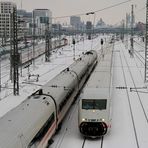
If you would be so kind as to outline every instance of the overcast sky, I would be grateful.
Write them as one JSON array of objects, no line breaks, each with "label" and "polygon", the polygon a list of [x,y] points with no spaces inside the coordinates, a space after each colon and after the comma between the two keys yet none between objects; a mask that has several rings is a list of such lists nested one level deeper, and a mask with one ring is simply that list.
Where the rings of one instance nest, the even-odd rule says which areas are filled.
[{"label": "overcast sky", "polygon": [[[27,10],[30,11],[37,8],[46,8],[51,10],[54,17],[56,16],[71,15],[88,12],[97,10],[116,4],[127,0],[22,0],[22,8]],[[124,20],[126,12],[130,12],[131,7],[131,3],[135,5],[135,8],[136,20],[145,21],[145,13],[146,9],[139,10],[142,8],[146,6],[146,0],[130,0],[132,1],[125,4],[106,10],[103,11],[96,14],[96,21],[101,18],[103,18],[104,21],[109,24],[114,24],[119,23],[123,18]],[[21,8],[21,0],[10,0],[17,3],[18,8]],[[88,19],[92,20],[93,18],[90,16],[83,16],[82,19]],[[61,20],[57,20],[55,21],[59,21]],[[2,0],[4,1],[6,0]]]}]

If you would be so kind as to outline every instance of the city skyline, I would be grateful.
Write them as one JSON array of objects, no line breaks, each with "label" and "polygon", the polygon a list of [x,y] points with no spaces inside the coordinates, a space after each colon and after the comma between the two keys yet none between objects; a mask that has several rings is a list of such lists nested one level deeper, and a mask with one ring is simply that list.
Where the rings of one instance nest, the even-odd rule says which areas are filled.
[{"label": "city skyline", "polygon": [[[77,0],[71,1],[73,0],[63,0],[59,2],[58,0],[45,0],[39,1],[39,0],[34,2],[29,0],[9,0],[16,3],[18,9],[24,9],[28,11],[32,11],[33,9],[42,8],[46,8],[51,10],[53,15],[53,17],[66,16],[74,15],[84,13],[98,10],[123,2],[127,1],[125,0],[107,0],[102,2],[101,0],[80,0],[82,1]],[[116,7],[112,8],[96,13],[96,22],[101,18],[103,18],[104,22],[108,24],[119,24],[123,18],[124,19],[125,19],[126,13],[130,13],[131,9],[131,4],[135,5],[134,6],[135,14],[136,21],[140,21],[145,22],[145,11],[147,11],[143,8],[146,6],[146,0],[130,0],[132,1],[123,4]],[[89,20],[93,21],[93,16],[82,16],[81,18],[82,22],[84,20]],[[61,19],[56,19],[52,21],[55,22],[65,22]],[[4,1],[9,1],[7,0],[1,0]]]}]

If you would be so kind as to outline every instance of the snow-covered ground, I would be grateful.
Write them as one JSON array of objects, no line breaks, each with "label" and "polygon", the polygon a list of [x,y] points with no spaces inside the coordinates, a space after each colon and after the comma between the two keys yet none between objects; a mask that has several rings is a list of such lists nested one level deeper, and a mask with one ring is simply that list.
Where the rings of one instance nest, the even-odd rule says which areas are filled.
[{"label": "snow-covered ground", "polygon": [[[74,104],[67,116],[63,124],[61,131],[53,137],[54,143],[49,147],[54,148],[100,148],[98,147],[105,148],[148,148],[148,119],[147,121],[148,115],[148,91],[145,87],[144,80],[144,66],[137,56],[131,58],[125,46],[122,42],[116,42],[113,54],[114,58],[113,66],[114,68],[113,94],[113,102],[112,111],[113,109],[112,118],[112,126],[111,130],[107,135],[100,139],[86,139],[79,133],[78,124],[78,101]],[[141,56],[144,56],[144,52],[141,52],[141,48],[135,45],[135,50],[140,53]],[[118,89],[118,87],[127,87],[127,89]],[[142,45],[144,43],[138,42]]]},{"label": "snow-covered ground", "polygon": [[[128,50],[125,45],[120,41],[115,43],[113,55],[113,66],[114,70],[113,83],[113,88],[112,125],[111,131],[107,135],[100,139],[86,139],[79,133],[78,124],[78,103],[79,97],[68,113],[63,123],[62,128],[53,138],[54,142],[49,148],[100,148],[98,147],[107,148],[147,148],[148,146],[148,91],[144,83],[144,52],[143,48],[135,44],[135,54],[133,58],[129,56]],[[23,75],[20,79],[20,96],[12,96],[12,89],[2,89],[1,95],[0,108],[0,117],[13,108],[19,104],[29,95],[40,87],[40,85],[43,85],[61,71],[72,63],[73,63],[73,49],[72,45],[64,47],[58,50],[52,54],[50,63],[44,63],[44,56],[38,58],[35,62],[35,66],[32,65],[29,69],[30,73],[35,75],[38,74],[40,75],[38,83],[36,81],[36,77],[32,77],[28,81],[27,72],[28,74],[28,69],[23,69]],[[106,38],[106,36],[100,36],[93,41],[87,40],[80,42],[76,44],[76,57],[78,58],[81,54],[87,50],[90,50],[92,45],[95,50],[100,51],[100,38]],[[12,88],[12,85],[9,80],[6,86],[8,88]],[[139,39],[135,39],[140,45],[145,46]],[[118,87],[124,87],[124,89],[118,89]]]}]

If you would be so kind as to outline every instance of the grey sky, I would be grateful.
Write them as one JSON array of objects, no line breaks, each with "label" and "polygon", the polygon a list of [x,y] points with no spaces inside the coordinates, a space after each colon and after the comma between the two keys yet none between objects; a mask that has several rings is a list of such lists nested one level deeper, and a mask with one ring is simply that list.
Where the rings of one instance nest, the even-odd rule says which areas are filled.
[{"label": "grey sky", "polygon": [[[57,16],[70,15],[81,13],[90,12],[88,11],[93,11],[104,8],[108,6],[116,4],[127,0],[22,0],[23,8],[29,11],[31,11],[36,8],[47,8],[51,10],[53,14],[53,16]],[[146,5],[146,0],[132,0],[132,1],[117,7],[113,8],[100,12],[96,14],[96,19],[103,18],[103,20],[107,23],[112,24],[119,23],[123,18],[124,20],[126,12],[130,12],[131,6],[131,4],[135,4],[136,8],[135,6],[136,19],[141,21],[145,21],[145,9],[140,11],[138,10],[142,8]],[[17,3],[18,8],[22,7],[21,6],[21,0],[10,0]],[[82,19],[88,19],[85,17],[86,18],[82,17]],[[91,18],[87,18],[89,19],[93,19],[89,16]],[[57,20],[55,21],[59,21],[61,20]]]}]

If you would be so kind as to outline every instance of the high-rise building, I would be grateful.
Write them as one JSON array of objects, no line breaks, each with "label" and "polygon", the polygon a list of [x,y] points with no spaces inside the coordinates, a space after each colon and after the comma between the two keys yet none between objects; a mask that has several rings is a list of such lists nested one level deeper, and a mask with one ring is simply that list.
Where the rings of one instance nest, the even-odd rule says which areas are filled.
[{"label": "high-rise building", "polygon": [[[21,22],[20,25],[22,28],[23,29],[22,32],[24,35],[32,35],[32,12],[27,12],[27,11],[22,9],[18,9],[17,11],[18,19],[20,19],[20,23]],[[24,21],[21,21],[22,19]],[[20,31],[21,33],[21,30]]]},{"label": "high-rise building", "polygon": [[35,9],[34,11],[33,9],[33,14],[35,26],[35,35],[45,35],[45,30],[46,28],[48,22],[49,24],[50,29],[52,25],[52,14],[50,10],[48,9]]},{"label": "high-rise building", "polygon": [[8,12],[8,14],[12,12],[14,7],[16,7],[16,4],[12,2],[8,2],[2,1],[4,2],[0,2],[0,13],[7,14]]},{"label": "high-rise building", "polygon": [[[17,8],[16,4],[12,2],[4,1],[2,2],[0,2],[0,38],[4,39],[6,41],[7,38],[10,38],[11,30],[11,13],[13,13],[13,8]],[[17,18],[17,26],[18,30],[17,35],[18,33],[18,38],[23,37],[24,35],[24,21],[22,17],[23,16],[18,15]]]},{"label": "high-rise building", "polygon": [[5,38],[5,39],[10,37],[11,24],[10,26],[11,19],[10,15],[13,11],[14,6],[16,9],[16,4],[12,2],[0,2],[0,38]]},{"label": "high-rise building", "polygon": [[70,23],[74,28],[78,30],[79,29],[81,28],[81,18],[77,16],[71,16],[70,19]]}]

